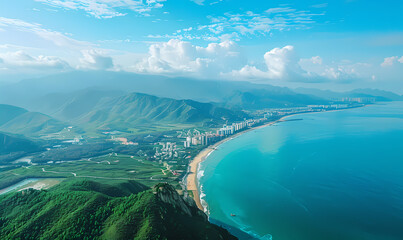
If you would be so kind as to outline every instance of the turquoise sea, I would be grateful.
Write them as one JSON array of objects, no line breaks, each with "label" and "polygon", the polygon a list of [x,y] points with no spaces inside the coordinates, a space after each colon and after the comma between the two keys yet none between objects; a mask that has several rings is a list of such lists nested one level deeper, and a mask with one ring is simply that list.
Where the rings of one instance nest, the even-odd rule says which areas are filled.
[{"label": "turquoise sea", "polygon": [[283,122],[246,133],[221,145],[200,165],[199,174],[202,201],[207,207],[211,221],[231,227],[241,229],[257,238],[280,240],[339,240],[343,239],[354,240],[392,240],[403,239],[403,101],[377,104],[361,108],[330,112],[296,115],[288,118],[301,120]]}]

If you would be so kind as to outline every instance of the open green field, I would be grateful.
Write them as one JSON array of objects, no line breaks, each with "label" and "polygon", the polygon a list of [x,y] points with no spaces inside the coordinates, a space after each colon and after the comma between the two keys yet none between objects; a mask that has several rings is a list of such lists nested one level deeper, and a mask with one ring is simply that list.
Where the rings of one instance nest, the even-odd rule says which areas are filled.
[{"label": "open green field", "polygon": [[152,186],[160,182],[167,182],[179,189],[180,187],[176,177],[161,164],[145,160],[144,158],[126,155],[112,153],[107,155],[88,159],[55,164],[35,165],[13,169],[8,171],[0,172],[0,189],[27,178],[74,178],[91,179],[107,183],[125,180],[135,180],[148,186]]}]

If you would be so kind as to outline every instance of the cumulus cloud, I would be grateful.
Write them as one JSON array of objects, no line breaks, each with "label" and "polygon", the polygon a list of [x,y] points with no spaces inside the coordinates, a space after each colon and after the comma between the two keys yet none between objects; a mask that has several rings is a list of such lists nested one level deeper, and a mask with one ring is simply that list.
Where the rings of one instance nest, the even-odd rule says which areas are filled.
[{"label": "cumulus cloud", "polygon": [[145,15],[149,12],[154,8],[159,8],[163,7],[162,1],[163,3],[167,0],[145,0],[147,1],[139,0],[76,0],[34,0],[43,3],[50,6],[73,10],[83,10],[93,16],[97,18],[110,18],[127,15],[120,10],[128,10],[133,11],[137,13]]},{"label": "cumulus cloud", "polygon": [[104,55],[101,51],[92,49],[93,50],[83,50],[82,53],[83,57],[79,59],[81,64],[79,67],[80,68],[96,70],[105,70],[112,69],[114,66],[113,59],[109,56]]},{"label": "cumulus cloud", "polygon": [[132,71],[145,73],[183,75],[193,76],[205,78],[209,77],[229,79],[249,80],[259,82],[281,81],[298,82],[348,82],[359,77],[361,72],[364,72],[370,67],[363,63],[348,63],[328,65],[324,64],[323,59],[319,56],[315,56],[308,59],[300,59],[298,56],[294,47],[289,45],[279,48],[275,48],[268,51],[263,55],[263,61],[260,63],[252,63],[248,62],[241,49],[234,41],[226,41],[219,43],[211,43],[206,47],[197,46],[193,45],[189,42],[176,39],[172,39],[167,42],[163,42],[152,44],[146,57],[136,65],[129,69]]},{"label": "cumulus cloud", "polygon": [[264,54],[264,68],[260,69],[255,66],[248,65],[244,66],[241,70],[233,70],[231,74],[235,76],[239,75],[240,76],[250,78],[277,79],[275,80],[298,80],[304,75],[304,71],[301,68],[298,63],[299,59],[296,54],[293,46],[286,46],[282,48],[275,48],[269,51]]},{"label": "cumulus cloud", "polygon": [[148,56],[140,63],[134,67],[136,71],[154,73],[179,73],[208,76],[217,76],[221,73],[230,71],[234,68],[244,65],[246,61],[238,45],[231,41],[225,41],[221,43],[211,43],[206,47],[196,46],[188,42],[175,39],[172,39],[167,42],[157,43],[150,46]]}]

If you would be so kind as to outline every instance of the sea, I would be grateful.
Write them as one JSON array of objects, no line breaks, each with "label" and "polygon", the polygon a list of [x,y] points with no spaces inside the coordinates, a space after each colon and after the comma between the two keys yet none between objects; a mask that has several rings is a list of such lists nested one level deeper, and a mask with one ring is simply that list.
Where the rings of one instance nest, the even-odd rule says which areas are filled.
[{"label": "sea", "polygon": [[286,121],[248,132],[222,144],[201,163],[198,170],[199,186],[202,203],[205,207],[211,221],[227,228],[241,239],[310,240],[403,240],[403,102],[385,102],[358,108],[336,111],[304,114],[289,116]]}]

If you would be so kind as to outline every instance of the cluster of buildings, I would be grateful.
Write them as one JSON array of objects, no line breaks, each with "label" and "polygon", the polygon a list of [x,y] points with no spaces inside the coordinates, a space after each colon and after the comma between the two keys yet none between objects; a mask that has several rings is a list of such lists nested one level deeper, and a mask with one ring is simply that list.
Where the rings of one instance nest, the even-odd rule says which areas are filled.
[{"label": "cluster of buildings", "polygon": [[256,124],[268,120],[265,118],[261,118],[259,119],[253,119],[245,120],[241,122],[233,123],[230,125],[225,124],[224,126],[216,131],[216,133],[209,132],[201,133],[199,131],[193,132],[197,134],[190,135],[192,134],[188,134],[185,141],[184,142],[184,147],[187,148],[191,146],[198,145],[209,145],[214,143],[230,135],[232,135],[249,127],[251,127]]},{"label": "cluster of buildings", "polygon": [[238,123],[234,123],[231,125],[225,125],[221,128],[217,130],[217,135],[222,136],[226,136],[231,135],[238,131],[242,130],[248,127],[248,123],[252,120],[246,120]]},{"label": "cluster of buildings", "polygon": [[336,109],[344,109],[349,107],[349,104],[332,104],[328,105],[310,105],[302,107],[282,108],[276,108],[258,111],[258,115],[262,115],[265,117],[264,118],[268,119],[275,116],[282,116],[292,114],[307,112],[316,112],[329,110]]},{"label": "cluster of buildings", "polygon": [[176,143],[172,142],[160,142],[157,144],[163,147],[161,149],[157,147],[156,148],[155,147],[156,151],[154,155],[155,159],[170,159],[176,157],[178,157],[178,153]]},{"label": "cluster of buildings", "polygon": [[207,132],[205,133],[201,133],[197,135],[191,136],[186,137],[186,139],[184,142],[184,147],[187,148],[193,145],[208,145],[215,142],[219,141],[221,139],[219,135],[213,134],[211,132]]},{"label": "cluster of buildings", "polygon": [[333,98],[332,100],[336,102],[340,102],[357,103],[372,103],[376,102],[376,98],[372,97],[344,97],[340,98]]}]

